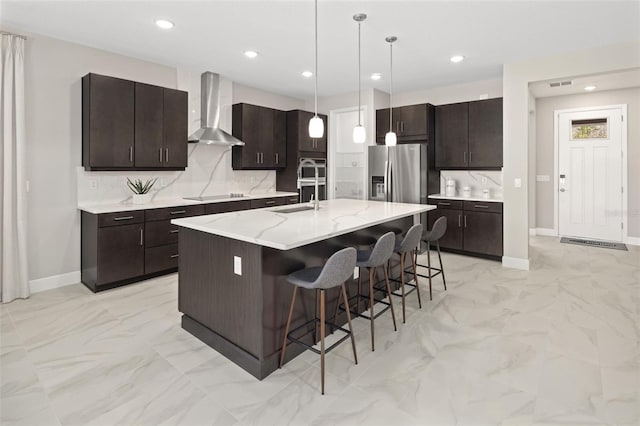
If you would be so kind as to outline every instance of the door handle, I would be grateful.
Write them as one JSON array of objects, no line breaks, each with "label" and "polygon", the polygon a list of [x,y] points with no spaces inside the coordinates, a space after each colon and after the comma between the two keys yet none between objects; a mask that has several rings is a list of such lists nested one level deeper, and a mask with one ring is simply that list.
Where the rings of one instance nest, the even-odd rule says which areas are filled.
[{"label": "door handle", "polygon": [[169,163],[169,148],[165,148],[165,162]]},{"label": "door handle", "polygon": [[140,228],[140,240],[139,245],[142,246],[143,246],[144,242],[143,235],[143,228]]},{"label": "door handle", "polygon": [[461,223],[462,215],[458,215],[458,226],[459,228],[463,225]]},{"label": "door handle", "polygon": [[487,209],[490,207],[486,205],[474,205],[474,208],[478,208]]},{"label": "door handle", "polygon": [[170,212],[170,215],[182,214],[186,213],[186,210],[177,210],[179,211],[174,211]]},{"label": "door handle", "polygon": [[279,155],[277,152],[275,155],[275,163],[278,164],[279,164]]},{"label": "door handle", "polygon": [[464,151],[463,156],[463,162],[466,166],[467,162],[467,153],[468,152]]},{"label": "door handle", "polygon": [[260,153],[256,152],[256,164],[259,164],[260,163],[259,158],[259,154]]},{"label": "door handle", "polygon": [[179,229],[175,229],[177,230],[170,230],[170,233],[179,233]]},{"label": "door handle", "polygon": [[442,202],[438,202],[438,205],[446,206],[450,206],[451,204],[452,203]]},{"label": "door handle", "polygon": [[179,254],[173,254],[175,255],[171,255],[170,258],[178,258],[179,256]]},{"label": "door handle", "polygon": [[467,217],[468,216],[464,215],[464,227],[467,228]]},{"label": "door handle", "polygon": [[472,153],[470,150],[469,155],[469,164],[473,163],[472,162]]},{"label": "door handle", "polygon": [[161,147],[159,150],[159,162],[162,163],[163,161],[163,151]]},{"label": "door handle", "polygon": [[401,121],[401,128],[400,130],[402,134],[404,131],[404,121]]},{"label": "door handle", "polygon": [[123,217],[116,217],[112,219],[115,221],[130,220],[134,218],[134,216],[125,216]]},{"label": "door handle", "polygon": [[269,200],[265,202],[265,205],[272,205],[276,203],[277,202],[273,200]]},{"label": "door handle", "polygon": [[129,151],[129,160],[132,164],[133,162],[133,146],[130,146]]},{"label": "door handle", "polygon": [[566,191],[565,188],[560,188],[560,192],[565,192]]}]

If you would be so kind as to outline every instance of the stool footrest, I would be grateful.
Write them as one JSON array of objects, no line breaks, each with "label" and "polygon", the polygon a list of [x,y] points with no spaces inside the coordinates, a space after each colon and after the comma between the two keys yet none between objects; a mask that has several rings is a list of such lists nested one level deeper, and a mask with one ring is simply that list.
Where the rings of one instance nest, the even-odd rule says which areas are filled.
[{"label": "stool footrest", "polygon": [[[287,335],[287,340],[293,343],[295,343],[303,346],[317,354],[321,354],[321,352],[312,346],[292,336],[296,332],[301,329],[306,327],[313,322],[314,324],[320,322],[320,319],[315,318],[308,321],[294,329],[290,331]],[[346,334],[336,342],[332,344],[332,345],[325,349],[325,353],[327,353],[344,341],[349,338],[352,333],[348,330],[333,323],[326,321],[325,320],[325,324],[331,327],[332,332],[337,329],[342,331]]]},{"label": "stool footrest", "polygon": [[[417,267],[421,267],[429,270],[429,275],[419,274],[421,273],[416,273],[416,275],[417,275],[424,278],[433,278],[437,276],[438,275],[442,274],[442,269],[427,266],[427,265],[416,264]],[[430,271],[437,271],[435,274]]]},{"label": "stool footrest", "polygon": [[[390,309],[390,303],[383,300],[374,298],[374,302],[380,303],[386,306],[381,311],[374,315],[374,319],[378,317]],[[350,307],[355,306],[350,302],[354,299],[361,298],[368,302],[370,296],[366,295],[357,294],[357,295],[352,296],[348,299]],[[370,315],[364,315],[363,313],[359,313],[351,309],[350,308],[350,313],[354,316],[361,317],[366,319],[370,319]],[[338,306],[338,310],[342,311],[346,311],[345,307],[342,304]],[[374,290],[378,291],[387,291],[385,290],[381,290],[374,287]]]},{"label": "stool footrest", "polygon": [[[404,285],[410,287],[410,289],[409,290],[405,292],[405,296],[410,294],[415,291],[416,291],[416,285],[411,283],[405,282]],[[401,283],[401,281],[399,280],[390,278],[389,280],[394,282]],[[402,294],[397,294],[394,292],[390,293],[396,296],[401,297],[402,297]],[[377,290],[383,291],[382,290],[378,288]],[[415,275],[422,276],[418,274],[417,274]]]}]

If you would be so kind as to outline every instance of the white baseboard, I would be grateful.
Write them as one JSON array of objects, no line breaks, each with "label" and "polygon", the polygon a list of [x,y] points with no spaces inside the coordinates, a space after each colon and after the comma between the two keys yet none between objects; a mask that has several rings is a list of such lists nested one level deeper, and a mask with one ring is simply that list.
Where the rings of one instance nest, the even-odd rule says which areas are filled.
[{"label": "white baseboard", "polygon": [[29,281],[29,284],[31,293],[36,293],[69,285],[79,283],[81,279],[81,275],[80,271],[74,271],[68,273],[46,277]]},{"label": "white baseboard", "polygon": [[518,258],[503,256],[502,259],[502,266],[506,268],[518,269],[523,270],[529,270],[529,259]]},{"label": "white baseboard", "polygon": [[536,229],[534,228],[529,228],[529,234],[530,236],[534,236],[538,235],[536,233]]},{"label": "white baseboard", "polygon": [[625,243],[631,245],[640,246],[640,237],[633,237],[627,236],[625,240]]},{"label": "white baseboard", "polygon": [[558,236],[555,230],[554,229],[546,228],[536,228],[536,235],[543,236]]}]

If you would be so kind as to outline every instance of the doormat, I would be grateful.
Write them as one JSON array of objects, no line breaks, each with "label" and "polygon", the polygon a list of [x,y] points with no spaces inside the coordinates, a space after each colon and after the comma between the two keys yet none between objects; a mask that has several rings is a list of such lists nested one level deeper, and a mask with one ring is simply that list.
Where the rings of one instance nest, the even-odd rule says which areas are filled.
[{"label": "doormat", "polygon": [[574,238],[562,237],[560,241],[562,243],[572,244],[579,245],[604,248],[619,250],[628,251],[628,250],[625,244],[612,242],[599,241],[580,239]]}]

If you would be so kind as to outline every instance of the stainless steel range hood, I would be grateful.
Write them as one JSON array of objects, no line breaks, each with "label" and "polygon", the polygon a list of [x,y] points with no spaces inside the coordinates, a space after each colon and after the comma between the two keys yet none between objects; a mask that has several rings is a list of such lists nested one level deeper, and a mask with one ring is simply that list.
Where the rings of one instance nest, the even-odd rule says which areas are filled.
[{"label": "stainless steel range hood", "polygon": [[220,116],[220,75],[212,72],[204,72],[201,76],[201,128],[189,136],[189,143],[197,143],[219,145],[227,146],[244,145],[242,141],[222,130],[218,128]]}]

